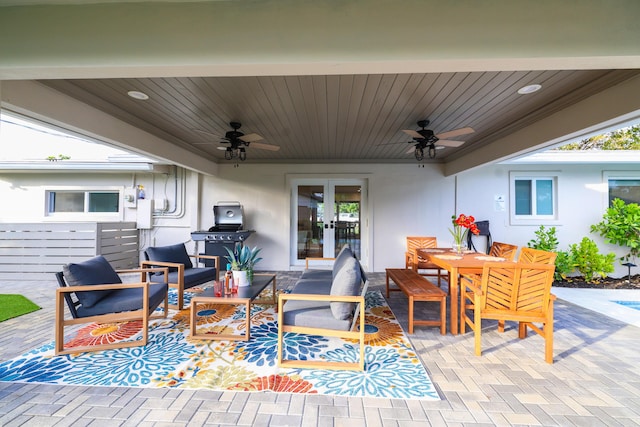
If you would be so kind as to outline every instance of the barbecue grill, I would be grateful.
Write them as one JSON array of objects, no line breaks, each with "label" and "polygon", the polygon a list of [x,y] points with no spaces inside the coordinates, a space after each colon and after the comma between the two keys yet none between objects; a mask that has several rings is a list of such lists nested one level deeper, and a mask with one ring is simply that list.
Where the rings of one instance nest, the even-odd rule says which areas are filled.
[{"label": "barbecue grill", "polygon": [[238,243],[242,244],[247,239],[256,231],[254,230],[244,230],[244,218],[242,205],[238,202],[219,202],[213,206],[214,225],[207,230],[191,232],[191,237],[194,242],[204,241],[205,245],[205,255],[221,256],[221,268],[224,268],[224,257],[228,255],[226,248],[233,250]]}]

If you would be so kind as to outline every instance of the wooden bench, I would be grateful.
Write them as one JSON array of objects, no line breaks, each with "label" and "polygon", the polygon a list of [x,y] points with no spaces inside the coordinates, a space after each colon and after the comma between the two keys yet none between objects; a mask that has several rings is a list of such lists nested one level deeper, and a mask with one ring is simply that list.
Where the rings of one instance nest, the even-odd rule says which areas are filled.
[{"label": "wooden bench", "polygon": [[[390,292],[397,291],[403,291],[409,300],[408,312],[409,326],[409,333],[413,335],[414,325],[436,326],[440,326],[440,331],[442,335],[446,335],[446,301],[447,293],[414,271],[406,269],[396,269],[386,268],[386,296],[389,297]],[[425,301],[440,302],[440,320],[414,320],[414,303],[417,301]],[[390,288],[390,278],[397,286],[397,288]]]}]

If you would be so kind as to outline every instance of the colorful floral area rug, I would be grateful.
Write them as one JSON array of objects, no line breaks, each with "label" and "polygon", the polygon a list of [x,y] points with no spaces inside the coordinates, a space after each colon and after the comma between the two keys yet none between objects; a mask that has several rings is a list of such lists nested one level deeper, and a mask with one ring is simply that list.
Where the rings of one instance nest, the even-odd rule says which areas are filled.
[{"label": "colorful floral area rug", "polygon": [[[440,399],[432,382],[381,293],[377,291],[366,294],[367,343],[365,371],[278,368],[276,360],[277,336],[277,317],[272,305],[252,304],[250,341],[195,340],[190,338],[189,309],[170,312],[168,318],[151,321],[147,346],[58,356],[54,356],[53,343],[40,347],[12,360],[0,363],[0,381],[95,386],[156,387],[260,392],[264,391],[349,396],[434,400]],[[358,361],[358,344],[339,338],[286,333],[284,337],[287,357],[320,358],[335,361]],[[220,304],[205,304],[198,307],[198,332],[244,334],[246,314],[244,307]],[[118,324],[88,325],[67,339],[67,344],[97,344],[122,340],[141,339],[141,322],[128,322]],[[190,298],[203,290],[194,288],[185,297],[185,307],[189,304]]]}]

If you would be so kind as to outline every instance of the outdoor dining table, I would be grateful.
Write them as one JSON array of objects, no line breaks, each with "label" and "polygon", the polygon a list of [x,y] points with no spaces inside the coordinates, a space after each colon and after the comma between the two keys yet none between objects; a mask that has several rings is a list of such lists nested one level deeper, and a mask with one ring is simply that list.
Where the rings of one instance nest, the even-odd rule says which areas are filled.
[{"label": "outdoor dining table", "polygon": [[450,332],[455,335],[459,333],[458,323],[459,317],[459,275],[464,273],[481,274],[485,262],[490,261],[504,261],[504,258],[490,256],[482,253],[471,251],[466,251],[462,254],[457,254],[450,248],[424,248],[417,250],[419,256],[446,270],[450,273],[449,285],[450,299]]}]

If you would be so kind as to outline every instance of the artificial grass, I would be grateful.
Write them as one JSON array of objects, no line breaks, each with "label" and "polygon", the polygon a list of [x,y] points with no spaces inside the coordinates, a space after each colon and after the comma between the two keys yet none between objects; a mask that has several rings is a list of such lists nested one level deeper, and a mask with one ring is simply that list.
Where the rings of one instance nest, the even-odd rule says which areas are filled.
[{"label": "artificial grass", "polygon": [[0,294],[0,322],[26,314],[41,309],[40,307],[25,297],[18,294]]}]

